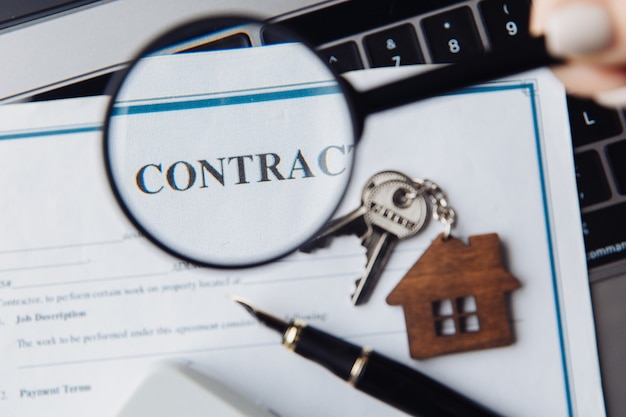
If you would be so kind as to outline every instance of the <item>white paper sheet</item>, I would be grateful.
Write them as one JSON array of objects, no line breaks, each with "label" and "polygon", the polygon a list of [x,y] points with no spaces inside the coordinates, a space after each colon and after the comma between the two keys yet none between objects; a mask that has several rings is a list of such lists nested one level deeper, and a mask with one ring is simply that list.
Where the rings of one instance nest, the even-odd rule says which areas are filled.
[{"label": "white paper sheet", "polygon": [[[508,347],[450,355],[419,361],[409,358],[402,309],[385,304],[385,297],[443,228],[435,220],[419,235],[399,244],[369,303],[355,309],[348,301],[355,279],[359,277],[366,258],[357,238],[338,238],[331,247],[311,254],[298,253],[274,264],[248,270],[205,270],[169,257],[135,232],[116,204],[105,178],[100,139],[105,98],[18,105],[0,108],[0,214],[0,416],[112,416],[152,364],[161,360],[183,359],[282,416],[390,416],[403,414],[357,391],[319,367],[280,347],[278,334],[260,326],[227,296],[243,296],[271,313],[284,318],[301,317],[320,328],[376,350],[424,372],[506,416],[600,416],[604,413],[585,265],[563,91],[550,74],[540,71],[370,117],[357,153],[356,172],[339,214],[357,207],[364,181],[379,170],[393,169],[438,182],[460,216],[454,235],[465,240],[470,235],[497,232],[501,238],[507,267],[523,284],[510,296],[516,342]],[[385,71],[370,71],[361,77],[385,77]]]}]

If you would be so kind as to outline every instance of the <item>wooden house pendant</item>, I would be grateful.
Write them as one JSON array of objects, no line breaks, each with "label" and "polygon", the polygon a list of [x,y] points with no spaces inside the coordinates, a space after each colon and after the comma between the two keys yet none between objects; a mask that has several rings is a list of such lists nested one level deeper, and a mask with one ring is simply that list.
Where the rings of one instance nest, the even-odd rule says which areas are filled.
[{"label": "wooden house pendant", "polygon": [[387,303],[391,305],[403,305],[411,358],[422,359],[444,354],[511,345],[514,339],[507,301],[507,294],[521,286],[520,281],[505,270],[502,263],[499,237],[495,233],[469,237],[469,246],[451,236],[446,239],[440,234],[388,296]]}]

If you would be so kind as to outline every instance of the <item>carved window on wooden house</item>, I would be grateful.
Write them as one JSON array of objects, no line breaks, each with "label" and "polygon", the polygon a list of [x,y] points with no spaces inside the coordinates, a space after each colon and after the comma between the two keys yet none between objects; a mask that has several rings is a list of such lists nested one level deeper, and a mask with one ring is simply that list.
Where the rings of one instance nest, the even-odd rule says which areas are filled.
[{"label": "carved window on wooden house", "polygon": [[475,297],[470,295],[461,297],[450,298],[434,301],[432,305],[435,333],[439,336],[449,336],[461,333],[470,333],[479,331],[480,327],[479,318],[477,312],[477,306]]}]

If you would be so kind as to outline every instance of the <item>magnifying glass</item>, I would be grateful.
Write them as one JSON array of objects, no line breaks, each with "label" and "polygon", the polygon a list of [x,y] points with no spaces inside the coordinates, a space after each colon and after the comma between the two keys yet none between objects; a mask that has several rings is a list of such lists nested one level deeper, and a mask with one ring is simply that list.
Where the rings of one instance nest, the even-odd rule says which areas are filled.
[{"label": "magnifying glass", "polygon": [[543,39],[535,39],[511,52],[487,55],[470,62],[446,66],[364,92],[357,92],[301,37],[277,25],[242,17],[223,17],[199,20],[167,32],[143,50],[114,83],[104,131],[104,148],[108,177],[120,205],[137,228],[157,245],[178,257],[200,265],[215,267],[250,267],[278,259],[294,251],[317,234],[332,217],[348,186],[358,144],[365,118],[370,114],[513,73],[557,62],[546,53]]}]

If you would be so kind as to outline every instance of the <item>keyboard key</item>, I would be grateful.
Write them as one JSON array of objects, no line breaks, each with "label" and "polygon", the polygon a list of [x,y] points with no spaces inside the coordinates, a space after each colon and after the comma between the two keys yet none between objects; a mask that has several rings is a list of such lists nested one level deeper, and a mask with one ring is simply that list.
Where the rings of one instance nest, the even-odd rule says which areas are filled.
[{"label": "keyboard key", "polygon": [[587,257],[588,267],[595,267],[626,258],[626,223],[624,219],[626,216],[626,203],[622,203],[617,205],[602,209],[589,213],[583,214],[582,218],[583,222],[583,227]]},{"label": "keyboard key", "polygon": [[483,49],[471,11],[468,7],[463,7],[426,18],[422,21],[422,25],[434,63],[443,63],[456,62],[465,58],[481,54]]},{"label": "keyboard key", "polygon": [[376,67],[395,66],[424,63],[422,55],[414,29],[409,23],[366,36],[364,39],[365,46],[371,66]]},{"label": "keyboard key", "polygon": [[578,188],[580,205],[584,207],[607,200],[611,197],[611,193],[604,171],[600,157],[595,150],[574,154],[576,170],[576,179]]},{"label": "keyboard key", "polygon": [[582,99],[568,96],[567,101],[569,111],[570,125],[574,147],[585,145],[620,134],[622,130],[620,119],[617,111],[600,106],[591,100]]},{"label": "keyboard key", "polygon": [[485,0],[478,4],[490,39],[493,50],[503,50],[530,36],[528,31],[530,11],[530,2],[527,0]]},{"label": "keyboard key", "polygon": [[280,31],[275,30],[270,26],[263,27],[260,34],[262,43],[265,45],[271,45],[292,42],[300,42],[302,38],[299,39],[298,36],[301,36],[297,30],[292,31],[294,32]]},{"label": "keyboard key", "polygon": [[321,55],[325,57],[328,63],[340,73],[356,70],[363,69],[363,65],[360,57],[356,43],[352,42],[348,42],[330,47],[319,51]]},{"label": "keyboard key", "polygon": [[606,151],[617,186],[619,193],[623,195],[626,194],[626,139],[607,146]]}]

